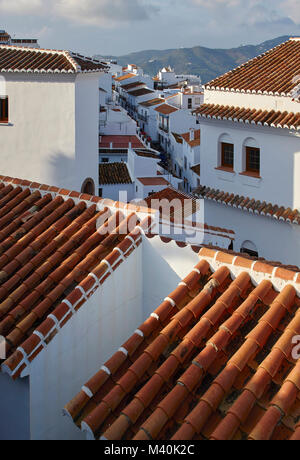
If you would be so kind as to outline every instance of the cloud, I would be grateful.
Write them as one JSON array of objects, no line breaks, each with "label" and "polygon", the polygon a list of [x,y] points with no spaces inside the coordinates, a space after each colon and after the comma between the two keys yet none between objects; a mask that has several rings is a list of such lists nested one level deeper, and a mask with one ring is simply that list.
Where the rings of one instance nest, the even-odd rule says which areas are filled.
[{"label": "cloud", "polygon": [[230,19],[231,26],[256,26],[260,27],[264,24],[272,25],[275,27],[300,25],[300,15],[299,0],[272,0],[272,2],[268,2],[261,0],[209,0],[188,0],[192,6],[201,8],[207,12],[212,18],[217,19],[222,17]]},{"label": "cloud", "polygon": [[146,0],[9,0],[0,0],[0,13],[15,15],[21,15],[30,14],[34,16],[40,16],[64,19],[68,22],[86,25],[96,25],[106,28],[114,27],[121,23],[128,23],[134,21],[140,21],[149,20],[151,17],[159,12],[159,7]]},{"label": "cloud", "polygon": [[34,13],[44,6],[43,4],[43,0],[0,0],[0,13],[7,14],[16,14],[21,15],[30,13]]}]

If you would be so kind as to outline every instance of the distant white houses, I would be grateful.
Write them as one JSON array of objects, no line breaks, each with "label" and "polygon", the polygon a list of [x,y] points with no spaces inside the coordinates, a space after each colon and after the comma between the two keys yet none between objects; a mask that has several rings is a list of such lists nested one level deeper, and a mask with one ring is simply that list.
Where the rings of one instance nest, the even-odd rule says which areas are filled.
[{"label": "distant white houses", "polygon": [[158,72],[157,76],[153,78],[154,84],[155,89],[163,89],[178,85],[201,85],[201,77],[194,75],[176,75],[175,70],[168,66],[162,69]]},{"label": "distant white houses", "polygon": [[176,133],[172,133],[170,137],[171,143],[170,149],[171,153],[171,163],[173,172],[183,180],[181,186],[185,192],[191,193],[197,186],[200,186],[200,141],[201,143],[200,134],[200,129],[190,129],[189,132],[181,134]]},{"label": "distant white houses", "polygon": [[139,148],[134,147],[133,139],[128,150],[126,161],[124,161],[125,156],[121,157],[121,161],[117,161],[117,155],[110,161],[103,161],[104,156],[99,164],[99,196],[103,198],[109,198],[118,201],[130,202],[134,200],[142,200],[154,193],[161,191],[169,185],[173,185],[177,188],[180,181],[174,177],[164,173],[159,164],[161,160],[157,152],[147,149],[143,146]]}]

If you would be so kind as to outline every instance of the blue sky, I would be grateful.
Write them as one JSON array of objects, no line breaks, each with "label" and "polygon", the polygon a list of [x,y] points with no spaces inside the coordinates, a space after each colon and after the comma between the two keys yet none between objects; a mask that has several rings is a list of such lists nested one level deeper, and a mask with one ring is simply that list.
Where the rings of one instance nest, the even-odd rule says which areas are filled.
[{"label": "blue sky", "polygon": [[39,38],[42,47],[68,49],[88,54],[119,55],[146,49],[161,49],[185,47],[200,45],[216,48],[225,48],[238,46],[242,44],[253,44],[282,35],[300,35],[300,0],[137,0],[0,0],[0,27],[19,37]]}]

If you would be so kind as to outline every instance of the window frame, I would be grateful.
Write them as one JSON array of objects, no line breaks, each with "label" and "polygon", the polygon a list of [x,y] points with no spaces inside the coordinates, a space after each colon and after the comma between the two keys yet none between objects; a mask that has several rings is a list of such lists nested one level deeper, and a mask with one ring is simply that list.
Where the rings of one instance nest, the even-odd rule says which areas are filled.
[{"label": "window frame", "polygon": [[[246,165],[246,172],[260,176],[260,149],[261,148],[245,146]],[[250,153],[251,151],[255,151],[258,152],[259,159],[258,164],[259,162],[258,169],[251,168],[250,165]]]},{"label": "window frame", "polygon": [[0,96],[0,124],[7,124],[9,120],[9,100],[8,96]]},{"label": "window frame", "polygon": [[[229,169],[234,170],[234,144],[232,144],[228,142],[221,142],[221,167]],[[225,147],[227,146],[232,146],[233,148],[232,157],[233,155],[232,161],[232,165],[228,163],[225,162]]]}]

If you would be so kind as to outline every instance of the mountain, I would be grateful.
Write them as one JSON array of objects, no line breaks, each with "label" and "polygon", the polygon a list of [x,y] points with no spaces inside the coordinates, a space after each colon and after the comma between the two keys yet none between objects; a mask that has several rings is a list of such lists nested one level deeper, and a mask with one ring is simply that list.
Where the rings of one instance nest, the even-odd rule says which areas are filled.
[{"label": "mountain", "polygon": [[126,65],[129,63],[133,63],[143,68],[144,72],[152,76],[156,75],[159,70],[168,65],[174,68],[177,74],[193,74],[200,75],[203,83],[206,83],[214,78],[227,72],[249,60],[288,40],[289,36],[283,36],[264,42],[258,45],[248,45],[230,49],[212,49],[200,46],[190,48],[186,48],[163,50],[150,50],[131,53],[127,55],[117,57],[113,56],[107,56],[105,58],[117,60],[119,65]]}]

